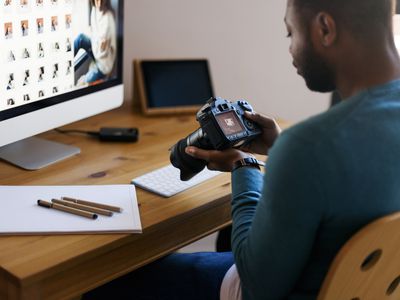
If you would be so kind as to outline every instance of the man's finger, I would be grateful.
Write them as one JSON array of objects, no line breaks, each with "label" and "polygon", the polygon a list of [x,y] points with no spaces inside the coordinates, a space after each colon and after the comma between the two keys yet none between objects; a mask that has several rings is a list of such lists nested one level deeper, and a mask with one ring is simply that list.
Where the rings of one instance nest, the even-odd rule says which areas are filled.
[{"label": "man's finger", "polygon": [[245,117],[253,121],[259,125],[263,128],[274,128],[276,127],[276,123],[274,119],[262,115],[258,113],[252,112],[253,113],[245,111]]},{"label": "man's finger", "polygon": [[191,156],[196,158],[206,160],[204,161],[209,161],[210,155],[210,151],[201,149],[196,147],[190,146],[189,146],[185,148],[185,152]]}]

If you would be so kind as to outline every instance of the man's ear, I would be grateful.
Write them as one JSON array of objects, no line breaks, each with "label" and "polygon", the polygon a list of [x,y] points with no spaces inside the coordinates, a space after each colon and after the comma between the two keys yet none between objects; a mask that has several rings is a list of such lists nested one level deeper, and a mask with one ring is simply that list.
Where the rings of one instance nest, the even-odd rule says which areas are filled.
[{"label": "man's ear", "polygon": [[316,40],[314,41],[325,47],[328,47],[335,43],[337,36],[337,26],[335,21],[329,13],[321,12],[316,15],[312,26],[313,28],[313,35]]}]

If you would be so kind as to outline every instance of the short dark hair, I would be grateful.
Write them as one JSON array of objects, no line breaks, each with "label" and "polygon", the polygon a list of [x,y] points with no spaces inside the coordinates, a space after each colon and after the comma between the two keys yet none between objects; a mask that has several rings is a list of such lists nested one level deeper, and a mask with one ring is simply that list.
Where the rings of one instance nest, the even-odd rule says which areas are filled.
[{"label": "short dark hair", "polygon": [[309,20],[312,15],[320,11],[324,11],[332,15],[339,25],[352,32],[355,36],[362,37],[370,36],[373,33],[381,33],[392,29],[392,17],[395,7],[395,0],[294,0],[295,7],[303,13],[305,20]]}]

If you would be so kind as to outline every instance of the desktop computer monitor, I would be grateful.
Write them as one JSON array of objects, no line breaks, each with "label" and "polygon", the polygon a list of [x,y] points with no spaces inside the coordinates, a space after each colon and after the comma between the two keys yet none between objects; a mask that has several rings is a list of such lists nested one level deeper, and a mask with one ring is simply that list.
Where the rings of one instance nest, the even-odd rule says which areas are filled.
[{"label": "desktop computer monitor", "polygon": [[[123,31],[123,0],[0,0],[0,157],[28,169],[38,169],[62,158],[79,152],[79,149],[67,146],[66,148],[51,142],[41,142],[31,136],[120,106],[123,101],[122,67]],[[35,146],[40,153],[35,154]]]}]

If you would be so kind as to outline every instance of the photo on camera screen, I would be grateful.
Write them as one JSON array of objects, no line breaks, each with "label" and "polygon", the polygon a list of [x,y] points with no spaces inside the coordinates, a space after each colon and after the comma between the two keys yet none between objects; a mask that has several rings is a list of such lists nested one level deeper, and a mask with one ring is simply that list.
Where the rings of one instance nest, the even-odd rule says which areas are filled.
[{"label": "photo on camera screen", "polygon": [[0,27],[2,31],[2,47],[0,51],[0,67],[6,75],[0,76],[0,99],[14,99],[10,102],[0,101],[0,112],[19,106],[25,106],[31,103],[47,101],[48,99],[92,87],[107,84],[117,78],[118,74],[118,42],[119,6],[118,1],[71,0],[53,1],[26,0],[23,4],[18,1],[14,1],[0,9]]},{"label": "photo on camera screen", "polygon": [[216,116],[216,119],[220,127],[223,131],[225,135],[230,135],[239,133],[244,131],[244,129],[235,112],[231,111],[232,112],[223,113]]}]

